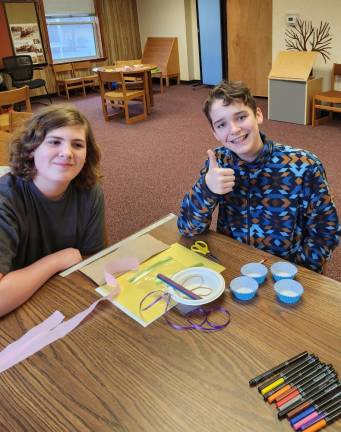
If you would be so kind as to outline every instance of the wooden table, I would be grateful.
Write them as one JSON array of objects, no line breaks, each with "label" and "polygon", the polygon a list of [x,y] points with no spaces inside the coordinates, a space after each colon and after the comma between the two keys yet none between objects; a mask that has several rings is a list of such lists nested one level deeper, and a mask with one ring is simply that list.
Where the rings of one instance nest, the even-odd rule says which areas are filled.
[{"label": "wooden table", "polygon": [[151,75],[151,70],[156,68],[158,65],[144,64],[139,65],[129,66],[119,66],[109,65],[93,68],[93,71],[96,72],[99,70],[116,72],[123,72],[123,74],[130,77],[134,76],[135,77],[143,78],[144,88],[146,99],[147,113],[150,114],[151,108],[154,104],[153,91]]},{"label": "wooden table", "polygon": [[[276,301],[270,277],[260,289],[257,298],[248,303],[237,303],[227,291],[221,300],[231,313],[231,322],[224,330],[212,334],[172,330],[162,318],[145,329],[108,302],[100,303],[93,315],[70,334],[1,374],[0,387],[1,406],[0,421],[2,431],[82,431],[107,431],[184,432],[202,431],[255,432],[292,431],[287,420],[278,422],[274,407],[265,403],[256,388],[248,388],[249,379],[304,350],[316,353],[323,362],[332,363],[341,374],[341,333],[340,329],[341,283],[300,267],[297,279],[304,285],[305,291],[302,301],[294,307],[283,306]],[[23,306],[0,321],[0,350],[58,309],[68,318],[85,308],[98,297],[94,290],[94,284],[78,271],[64,278],[55,276]],[[267,264],[277,261],[275,257],[265,254],[221,235],[211,232],[200,237],[208,241],[212,252],[220,258],[226,269],[223,274],[228,285],[231,279],[239,274],[240,267],[247,262],[268,258]],[[175,218],[150,231],[154,236],[168,243],[179,241],[188,246],[192,240],[179,238]],[[340,421],[327,427],[328,432],[340,430]]]}]

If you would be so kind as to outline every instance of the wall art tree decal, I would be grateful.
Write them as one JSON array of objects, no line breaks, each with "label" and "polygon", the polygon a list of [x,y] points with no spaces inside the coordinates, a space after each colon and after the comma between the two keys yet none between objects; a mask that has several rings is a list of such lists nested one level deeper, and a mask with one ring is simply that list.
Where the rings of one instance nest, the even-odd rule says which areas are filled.
[{"label": "wall art tree decal", "polygon": [[[330,34],[330,24],[326,22],[321,21],[319,27],[314,27],[311,21],[297,19],[296,23],[291,28],[286,30],[285,35],[285,42],[287,50],[306,51],[315,51],[320,53],[323,57],[325,64],[330,58],[330,51],[332,38]],[[309,44],[310,49],[307,48]]]}]

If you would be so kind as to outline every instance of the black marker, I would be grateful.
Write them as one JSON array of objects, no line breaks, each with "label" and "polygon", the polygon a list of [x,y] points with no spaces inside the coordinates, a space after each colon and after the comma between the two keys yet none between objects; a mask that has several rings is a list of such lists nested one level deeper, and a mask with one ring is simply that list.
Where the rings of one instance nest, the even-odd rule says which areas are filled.
[{"label": "black marker", "polygon": [[309,390],[309,389],[322,381],[326,378],[333,376],[337,376],[336,372],[332,369],[326,368],[327,369],[312,372],[308,375],[304,376],[298,380],[294,383],[291,383],[291,389],[286,392],[282,394],[276,398],[276,404],[294,392],[300,392]]},{"label": "black marker", "polygon": [[315,404],[311,405],[294,417],[290,418],[290,423],[293,424],[297,422],[315,411],[319,412],[325,409],[332,404],[339,403],[341,400],[341,391],[338,392],[334,394],[330,395],[329,395],[320,402]]},{"label": "black marker", "polygon": [[[326,394],[323,394],[311,399],[310,400],[303,403],[288,413],[288,419],[291,419],[309,407],[314,406],[314,407],[322,405],[326,400],[331,400],[335,397],[336,398],[339,396],[340,392],[341,385],[339,384],[336,388]],[[334,390],[338,390],[338,392],[334,393],[333,392]]]},{"label": "black marker", "polygon": [[[321,389],[319,390],[315,393],[311,394],[309,398],[302,401],[300,401],[286,409],[277,413],[279,419],[283,419],[287,414],[289,419],[293,417],[307,407],[305,406],[312,404],[321,398],[322,398],[333,391],[339,389],[341,386],[340,382],[337,382],[333,384],[322,390]],[[303,407],[302,409],[299,407]]]},{"label": "black marker", "polygon": [[284,403],[280,406],[278,408],[280,412],[289,408],[293,406],[297,406],[297,402],[302,402],[306,400],[311,396],[322,390],[326,389],[329,386],[333,384],[338,382],[337,378],[338,377],[334,376],[332,377],[328,377],[326,378],[316,386],[313,388],[306,391],[303,391],[285,403]]},{"label": "black marker", "polygon": [[254,378],[249,381],[249,385],[252,386],[256,385],[264,380],[269,377],[285,368],[287,366],[295,362],[300,359],[305,357],[309,355],[307,351],[305,351],[291,358],[284,362],[261,374]]},{"label": "black marker", "polygon": [[263,396],[264,396],[275,388],[280,389],[280,386],[288,382],[294,378],[297,378],[298,376],[302,376],[308,372],[308,371],[316,366],[316,363],[319,364],[319,359],[316,357],[310,359],[306,362],[298,367],[293,369],[287,373],[280,373],[273,381],[260,391]]},{"label": "black marker", "polygon": [[282,378],[284,373],[285,374],[289,373],[297,369],[302,365],[309,363],[314,359],[318,359],[318,357],[313,354],[312,355],[308,354],[306,357],[286,367],[279,373],[275,375],[270,379],[259,386],[258,387],[258,391],[262,394],[264,394],[263,390],[276,380]]},{"label": "black marker", "polygon": [[313,362],[313,366],[311,369],[305,370],[305,373],[295,376],[291,379],[278,386],[274,389],[268,392],[263,395],[264,399],[271,403],[274,399],[270,397],[274,395],[279,391],[286,386],[291,386],[290,391],[288,388],[288,393],[294,391],[296,385],[307,380],[312,380],[316,376],[320,374],[325,371],[328,371],[327,367],[324,363],[320,363],[316,365]]}]

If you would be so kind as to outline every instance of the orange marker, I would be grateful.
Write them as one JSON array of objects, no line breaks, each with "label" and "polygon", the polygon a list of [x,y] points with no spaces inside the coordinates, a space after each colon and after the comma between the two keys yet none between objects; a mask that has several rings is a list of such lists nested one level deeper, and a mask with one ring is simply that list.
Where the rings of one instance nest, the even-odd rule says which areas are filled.
[{"label": "orange marker", "polygon": [[276,392],[272,394],[272,395],[268,397],[267,401],[270,403],[271,403],[279,398],[279,396],[283,395],[285,393],[290,393],[294,390],[292,386],[288,384]]},{"label": "orange marker", "polygon": [[310,377],[306,378],[302,383],[298,385],[299,384],[292,385],[292,388],[283,394],[278,396],[276,399],[276,403],[277,407],[279,407],[292,398],[303,392],[307,391],[312,388],[317,386],[315,385],[322,382],[326,379],[337,376],[333,368],[329,364],[328,367],[322,372],[312,378]]}]

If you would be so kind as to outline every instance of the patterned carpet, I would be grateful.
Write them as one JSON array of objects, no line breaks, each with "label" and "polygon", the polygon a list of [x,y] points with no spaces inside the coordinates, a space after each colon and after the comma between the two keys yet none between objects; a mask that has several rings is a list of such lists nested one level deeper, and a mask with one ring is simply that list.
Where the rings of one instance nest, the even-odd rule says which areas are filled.
[{"label": "patterned carpet", "polygon": [[[96,138],[102,149],[103,184],[106,198],[106,217],[110,243],[116,242],[171,212],[177,214],[184,194],[193,184],[206,157],[206,149],[216,147],[217,143],[211,133],[209,125],[201,111],[201,106],[209,90],[204,87],[197,87],[194,91],[190,85],[173,85],[161,95],[155,86],[155,103],[148,120],[127,126],[122,116],[105,123],[102,113],[99,93],[90,93],[86,98],[75,96],[70,101],[88,116],[93,127]],[[331,189],[341,218],[341,190],[337,185],[341,183],[341,117],[336,118],[326,125],[315,127],[265,120],[261,129],[273,140],[312,151],[322,160],[326,169]],[[341,247],[335,251],[333,258],[328,267],[328,276],[341,281]],[[257,102],[267,118],[267,99],[258,98]]]}]

